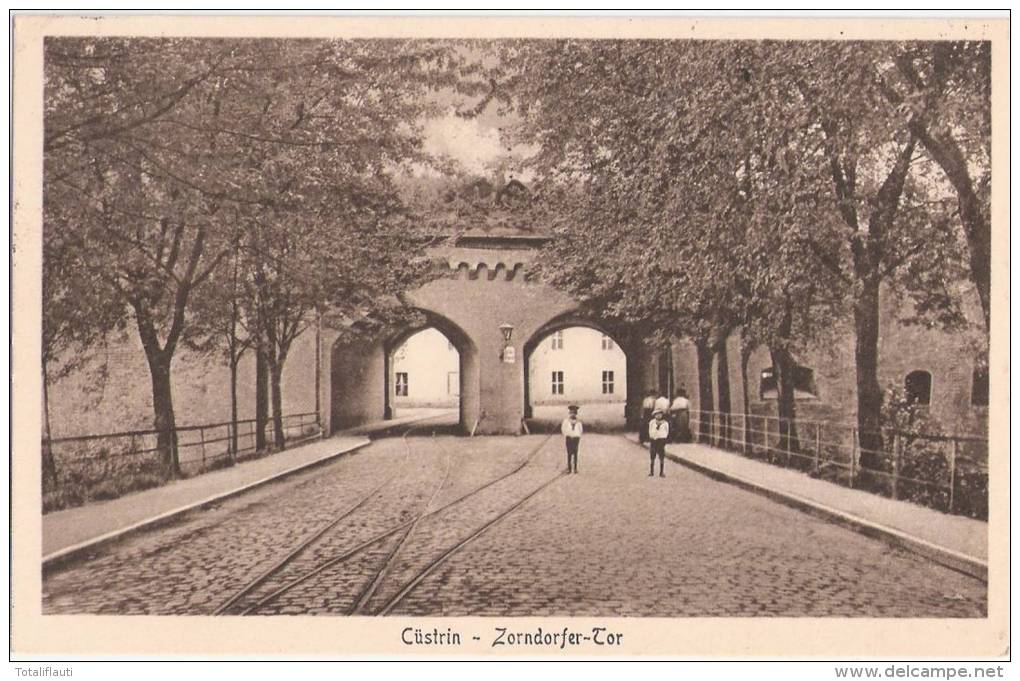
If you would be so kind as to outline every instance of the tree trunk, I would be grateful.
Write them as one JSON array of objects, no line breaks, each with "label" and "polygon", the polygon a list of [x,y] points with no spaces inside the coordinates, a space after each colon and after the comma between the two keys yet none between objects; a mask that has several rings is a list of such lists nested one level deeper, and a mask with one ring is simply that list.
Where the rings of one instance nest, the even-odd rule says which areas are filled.
[{"label": "tree trunk", "polygon": [[720,423],[720,434],[722,447],[729,447],[730,441],[731,399],[728,366],[728,354],[726,340],[725,338],[719,343],[716,355],[717,363],[718,407]]},{"label": "tree trunk", "polygon": [[861,468],[879,469],[883,448],[881,429],[881,416],[882,394],[877,375],[878,368],[879,308],[879,285],[877,281],[865,280],[854,302],[854,319],[856,339],[855,356],[857,377],[858,417]]},{"label": "tree trunk", "polygon": [[777,409],[779,420],[779,439],[778,450],[789,453],[799,451],[799,442],[796,425],[795,394],[795,371],[796,363],[788,350],[782,347],[770,347],[770,352],[777,381]]},{"label": "tree trunk", "polygon": [[170,367],[172,355],[162,351],[155,351],[147,348],[146,353],[151,377],[153,397],[154,423],[153,429],[157,431],[157,448],[164,462],[168,475],[172,478],[180,477],[181,472],[178,451],[175,417],[173,405]]},{"label": "tree trunk", "polygon": [[672,399],[674,378],[673,373],[672,350],[672,345],[667,343],[666,347],[659,352],[658,359],[658,365],[659,383],[658,390],[659,394],[666,396]]},{"label": "tree trunk", "polygon": [[752,435],[749,400],[748,373],[749,361],[754,348],[749,344],[745,344],[742,337],[740,352],[741,382],[743,405],[743,417],[744,423],[743,444],[744,442],[743,451],[745,455],[749,455],[753,454]]},{"label": "tree trunk", "polygon": [[712,348],[707,340],[695,340],[697,359],[699,407],[700,414],[699,423],[699,442],[711,442],[712,423],[714,408],[714,398],[711,372],[713,356]]},{"label": "tree trunk", "polygon": [[270,359],[270,366],[271,390],[273,413],[273,418],[274,444],[277,450],[283,449],[285,445],[285,434],[283,425],[282,394],[281,384],[282,380],[282,363],[274,359]]},{"label": "tree trunk", "polygon": [[269,376],[265,344],[259,339],[256,350],[256,375],[255,418],[255,447],[258,452],[265,451],[267,444],[266,431],[269,415]]},{"label": "tree trunk", "polygon": [[230,384],[231,406],[231,426],[230,453],[231,463],[236,462],[239,449],[238,424],[237,372],[239,357],[233,357],[230,362]]},{"label": "tree trunk", "polygon": [[231,313],[228,330],[228,341],[230,372],[231,420],[229,450],[229,457],[231,464],[236,463],[239,451],[237,388],[237,370],[243,348],[238,349],[240,345],[237,334],[240,311],[238,287],[239,269],[239,260],[238,256],[239,244],[236,234],[232,241],[233,245],[232,275],[231,282]]},{"label": "tree trunk", "polygon": [[919,122],[914,122],[911,129],[934,160],[943,170],[957,193],[959,212],[968,245],[971,276],[977,290],[983,311],[986,332],[990,332],[990,261],[991,239],[989,214],[975,190],[966,158],[955,139],[948,133],[936,134]]},{"label": "tree trunk", "polygon": [[913,134],[900,153],[892,169],[871,201],[871,208],[866,235],[861,233],[856,222],[847,222],[856,232],[850,244],[854,269],[854,292],[855,360],[857,375],[858,419],[859,439],[861,454],[862,484],[868,485],[871,479],[865,469],[878,469],[882,456],[881,414],[882,394],[877,378],[880,311],[879,294],[882,274],[884,242],[896,219],[900,200],[916,143],[916,138]]},{"label": "tree trunk", "polygon": [[55,462],[52,451],[52,446],[50,440],[52,439],[50,419],[50,413],[48,395],[48,363],[44,358],[42,368],[43,396],[45,439],[45,444],[42,451],[43,477],[44,483],[48,479],[54,488],[58,485],[58,480]]},{"label": "tree trunk", "polygon": [[316,425],[318,426],[320,435],[324,434],[323,424],[324,420],[321,411],[321,344],[321,314],[317,309],[316,313],[315,332],[315,402]]},{"label": "tree trunk", "polygon": [[[642,415],[642,401],[645,396],[646,385],[645,384],[648,367],[649,354],[646,347],[639,341],[628,342],[626,353],[627,398],[625,410],[627,429],[640,432],[643,426]],[[527,361],[527,355],[523,352]]]}]

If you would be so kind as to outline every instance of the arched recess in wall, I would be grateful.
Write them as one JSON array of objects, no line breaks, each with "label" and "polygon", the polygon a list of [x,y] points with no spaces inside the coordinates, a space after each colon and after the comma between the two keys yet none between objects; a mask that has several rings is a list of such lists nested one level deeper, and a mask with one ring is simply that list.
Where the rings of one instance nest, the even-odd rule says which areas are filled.
[{"label": "arched recess in wall", "polygon": [[[524,343],[522,349],[524,380],[524,413],[526,419],[536,418],[536,408],[560,402],[576,401],[571,397],[576,394],[578,402],[619,403],[621,426],[633,393],[630,377],[637,374],[631,367],[636,355],[625,337],[599,320],[572,311],[551,319],[536,330]],[[564,347],[562,334],[576,328],[589,329],[599,334],[587,340],[583,350],[591,360],[586,362],[577,356],[578,348]],[[561,349],[567,367],[558,372],[550,363]],[[535,367],[549,364],[549,375],[533,376]],[[586,373],[582,378],[576,374],[579,370]],[[623,356],[622,361],[611,357],[618,357],[621,352]]]},{"label": "arched recess in wall", "polygon": [[904,380],[904,388],[906,402],[923,406],[927,406],[931,404],[932,389],[932,374],[925,370],[915,370],[907,374]]},{"label": "arched recess in wall", "polygon": [[[394,377],[395,352],[410,338],[428,329],[437,329],[458,352],[458,421],[462,431],[469,431],[472,420],[470,415],[476,411],[478,387],[477,348],[466,332],[448,318],[427,310],[418,309],[424,318],[422,323],[406,328],[386,339],[384,346],[385,353],[384,384],[385,391],[384,418],[392,418],[395,410],[396,390],[397,386]],[[465,401],[476,406],[471,409],[465,409]]]},{"label": "arched recess in wall", "polygon": [[416,334],[430,328],[438,330],[455,348],[459,356],[459,399],[458,422],[462,431],[467,431],[477,416],[478,406],[478,353],[475,344],[459,326],[447,318],[427,309],[413,308],[415,322],[391,334],[376,339],[334,343],[331,354],[331,411],[330,430],[334,432],[392,418],[396,386],[393,377],[394,353],[403,343]]}]

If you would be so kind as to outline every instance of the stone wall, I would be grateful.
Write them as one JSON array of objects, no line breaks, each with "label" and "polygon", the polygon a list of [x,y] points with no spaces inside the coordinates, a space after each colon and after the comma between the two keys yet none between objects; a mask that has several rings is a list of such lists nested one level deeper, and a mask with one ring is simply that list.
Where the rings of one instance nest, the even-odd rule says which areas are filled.
[{"label": "stone wall", "polygon": [[[95,359],[82,369],[65,378],[53,381],[49,389],[52,437],[151,429],[153,420],[151,383],[144,352],[136,335],[128,333],[124,337],[111,339],[105,350],[97,352]],[[174,408],[179,427],[230,421],[229,367],[220,356],[199,355],[182,347],[176,354],[172,366]],[[284,368],[282,386],[284,414],[290,414],[315,411],[315,333],[310,328],[296,340]],[[247,352],[238,368],[238,397],[239,419],[254,418],[255,402],[254,355]]]},{"label": "stone wall", "polygon": [[[884,389],[892,385],[903,389],[906,375],[915,370],[928,371],[932,376],[930,414],[940,422],[945,432],[952,434],[987,436],[987,407],[971,405],[971,394],[977,344],[973,332],[964,330],[953,331],[900,322],[909,312],[908,304],[895,299],[889,291],[883,291],[879,349],[879,382]],[[848,323],[832,330],[830,338],[795,354],[799,364],[813,369],[816,392],[815,396],[799,395],[796,406],[799,419],[854,425],[856,417],[856,377],[853,329]],[[756,348],[751,355],[747,367],[749,410],[753,415],[777,415],[776,398],[760,395],[761,372],[773,365],[767,348]],[[677,385],[685,381],[694,409],[698,409],[696,352],[691,342],[681,341],[673,345],[674,379]],[[740,361],[740,336],[738,330],[727,339],[732,413],[743,413]],[[981,323],[976,301],[969,301],[968,312],[972,327]],[[718,400],[717,368],[714,364],[711,375]]]},{"label": "stone wall", "polygon": [[[518,433],[525,410],[526,353],[553,329],[587,325],[598,328],[598,321],[571,318],[575,305],[568,296],[523,277],[531,251],[458,248],[448,253],[452,272],[407,296],[456,347],[460,355],[461,429],[483,433]],[[987,407],[970,405],[976,342],[970,334],[899,323],[906,311],[888,292],[883,292],[879,372],[881,386],[902,385],[907,372],[920,369],[932,373],[931,412],[949,433],[987,434]],[[50,385],[51,424],[54,437],[151,428],[151,387],[144,354],[135,334],[114,341],[85,369]],[[320,382],[321,413],[330,432],[386,417],[386,406],[395,404],[392,381],[385,380],[394,349],[415,329],[403,330],[400,338],[343,346],[335,345],[336,334],[323,328]],[[833,329],[831,339],[796,354],[799,362],[813,370],[817,395],[798,398],[798,418],[852,424],[857,416],[852,328]],[[173,363],[175,409],[179,425],[221,422],[230,419],[229,372],[222,358],[197,355],[182,348]],[[315,333],[310,328],[296,342],[283,371],[284,413],[312,412],[315,408]],[[658,354],[631,338],[626,348],[626,371],[619,371],[620,396],[627,395],[629,417],[633,423],[646,388],[659,388]],[[699,409],[696,352],[689,341],[673,343],[672,359],[674,386],[685,384],[694,409]],[[756,348],[747,366],[749,411],[757,415],[776,415],[775,399],[761,398],[759,383],[762,370],[772,365],[766,348]],[[727,340],[731,404],[734,414],[744,411],[739,330]],[[249,352],[239,368],[239,418],[254,416],[254,359]],[[513,325],[514,364],[501,361],[503,340],[498,327],[505,322]],[[972,304],[975,324],[981,324],[979,308]],[[712,369],[713,384],[718,380],[717,366]]]}]

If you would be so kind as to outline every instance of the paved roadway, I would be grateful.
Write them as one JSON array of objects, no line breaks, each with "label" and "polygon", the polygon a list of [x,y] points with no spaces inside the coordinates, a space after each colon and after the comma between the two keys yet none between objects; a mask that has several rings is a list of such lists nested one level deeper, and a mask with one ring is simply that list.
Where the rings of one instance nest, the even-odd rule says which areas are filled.
[{"label": "paved roadway", "polygon": [[[984,584],[881,543],[667,462],[665,478],[647,478],[647,452],[617,435],[588,435],[582,443],[579,475],[563,476],[441,564],[397,605],[392,614],[437,615],[775,616],[983,617],[987,609]],[[540,445],[534,461],[518,473],[451,509],[420,522],[406,539],[362,612],[375,613],[431,560],[561,471],[565,463],[560,437],[533,436],[500,438],[414,437],[383,439],[351,456],[192,515],[175,525],[126,540],[87,560],[44,576],[43,607],[45,613],[143,614],[208,614],[303,538],[389,479],[376,497],[286,569],[294,574],[420,513],[427,505],[434,509],[513,469]],[[346,614],[401,538],[398,534],[342,566],[324,572],[258,610],[262,614]]]}]

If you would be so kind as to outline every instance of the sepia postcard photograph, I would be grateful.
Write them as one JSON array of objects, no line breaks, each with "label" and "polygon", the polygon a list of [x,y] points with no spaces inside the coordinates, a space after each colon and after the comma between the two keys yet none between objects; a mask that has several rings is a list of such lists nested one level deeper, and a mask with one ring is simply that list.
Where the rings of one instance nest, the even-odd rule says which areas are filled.
[{"label": "sepia postcard photograph", "polygon": [[527,658],[1001,658],[1009,655],[1009,19],[885,19],[586,17],[73,16],[18,14],[12,19],[12,655]]}]

